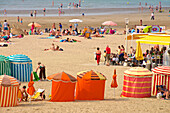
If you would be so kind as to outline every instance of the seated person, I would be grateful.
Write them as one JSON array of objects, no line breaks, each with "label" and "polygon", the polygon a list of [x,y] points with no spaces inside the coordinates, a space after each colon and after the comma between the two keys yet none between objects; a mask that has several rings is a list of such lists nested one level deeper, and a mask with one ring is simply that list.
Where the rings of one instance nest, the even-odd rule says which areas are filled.
[{"label": "seated person", "polygon": [[33,35],[32,30],[30,28],[29,35]]},{"label": "seated person", "polygon": [[167,98],[168,100],[169,94],[170,96],[170,91],[167,90],[165,85],[164,84],[163,88],[160,86],[158,86],[158,93],[161,93],[163,97],[164,95],[166,100]]},{"label": "seated person", "polygon": [[23,101],[27,101],[28,97],[28,95],[26,91],[26,86],[22,86],[24,87],[21,89],[22,98],[20,99]]},{"label": "seated person", "polygon": [[62,33],[63,37],[64,36],[66,35],[65,30],[66,32],[65,28]]},{"label": "seated person", "polygon": [[25,29],[24,31],[24,34],[27,35],[28,35],[28,33]]},{"label": "seated person", "polygon": [[55,47],[54,43],[52,43],[52,47],[51,45],[50,49],[44,49],[44,51],[50,50],[55,51],[63,51],[63,49],[61,47],[60,49],[58,45]]},{"label": "seated person", "polygon": [[50,34],[49,32],[49,36],[55,36],[56,34],[56,33],[53,29]]},{"label": "seated person", "polygon": [[41,93],[40,94],[41,100],[45,100],[45,90]]},{"label": "seated person", "polygon": [[55,38],[60,38],[61,37],[61,33],[60,30],[57,30]]}]

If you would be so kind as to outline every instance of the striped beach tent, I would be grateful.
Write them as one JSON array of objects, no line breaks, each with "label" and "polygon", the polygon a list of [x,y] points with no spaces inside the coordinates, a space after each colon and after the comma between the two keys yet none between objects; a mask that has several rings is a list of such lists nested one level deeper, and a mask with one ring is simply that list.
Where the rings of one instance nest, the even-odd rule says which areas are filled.
[{"label": "striped beach tent", "polygon": [[0,55],[0,75],[5,75],[3,74],[10,75],[11,75],[11,73],[10,62],[8,58],[2,55]]},{"label": "striped beach tent", "polygon": [[75,90],[75,86],[77,79],[71,75],[64,72],[60,72],[62,73],[58,73],[48,76],[47,79],[52,80],[52,84],[51,99],[52,102],[61,102],[72,101],[76,100],[74,98]]},{"label": "striped beach tent", "polygon": [[89,71],[85,71],[77,73],[77,77],[76,92],[76,97],[74,97],[78,100],[103,100],[104,98],[105,84],[106,78],[102,73],[95,71],[91,70]]},{"label": "striped beach tent", "polygon": [[151,96],[151,92],[152,78],[152,74],[148,69],[140,67],[136,67],[125,71],[124,73],[123,90],[121,96],[124,97],[129,97],[140,98],[149,97]]},{"label": "striped beach tent", "polygon": [[30,80],[30,78],[32,70],[32,61],[28,56],[21,54],[18,54],[14,55],[8,56],[9,59],[11,64],[11,75],[19,80],[23,82],[29,82]]},{"label": "striped beach tent", "polygon": [[170,90],[170,66],[161,66],[157,67],[153,69],[152,70],[153,74],[152,83],[152,95],[154,95],[154,97],[157,93],[157,86],[160,85],[165,85],[168,90]]},{"label": "striped beach tent", "polygon": [[16,79],[13,77],[6,75],[1,75],[0,78],[0,106],[3,107],[12,107],[17,105],[17,96],[19,88],[19,86],[20,82]]}]

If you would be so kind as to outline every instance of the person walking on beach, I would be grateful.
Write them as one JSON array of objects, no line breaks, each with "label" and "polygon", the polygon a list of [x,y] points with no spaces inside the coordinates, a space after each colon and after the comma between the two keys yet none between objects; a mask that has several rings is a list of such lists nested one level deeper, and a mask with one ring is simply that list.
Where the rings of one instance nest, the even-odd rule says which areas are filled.
[{"label": "person walking on beach", "polygon": [[34,12],[34,17],[36,18],[37,11],[35,9]]},{"label": "person walking on beach", "polygon": [[152,20],[156,19],[154,17],[154,12],[152,12],[151,15],[151,20]]},{"label": "person walking on beach", "polygon": [[106,66],[109,66],[110,64],[110,56],[111,50],[107,44],[106,51]]},{"label": "person walking on beach", "polygon": [[33,16],[33,12],[31,10],[30,15],[32,18]]},{"label": "person walking on beach", "polygon": [[52,6],[54,6],[54,0],[52,2]]},{"label": "person walking on beach", "polygon": [[7,12],[5,8],[4,10],[4,16],[8,15],[7,14]]},{"label": "person walking on beach", "polygon": [[47,9],[43,8],[43,13],[45,17],[46,10]]},{"label": "person walking on beach", "polygon": [[20,24],[23,24],[23,20],[22,17],[20,22],[22,23]]},{"label": "person walking on beach", "polygon": [[99,47],[97,47],[96,56],[97,64],[98,66],[100,62],[101,52]]},{"label": "person walking on beach", "polygon": [[19,24],[20,20],[19,16],[17,16],[17,17],[17,21]]},{"label": "person walking on beach", "polygon": [[8,29],[8,25],[7,20],[4,20],[3,28],[4,32],[6,32],[7,34]]},{"label": "person walking on beach", "polygon": [[46,79],[45,66],[44,64],[41,64],[41,62],[38,62],[38,66],[35,72],[39,71],[37,70],[40,69],[39,76],[39,77],[41,81],[43,77],[45,81]]},{"label": "person walking on beach", "polygon": [[59,25],[60,32],[62,32],[62,24],[60,22]]}]

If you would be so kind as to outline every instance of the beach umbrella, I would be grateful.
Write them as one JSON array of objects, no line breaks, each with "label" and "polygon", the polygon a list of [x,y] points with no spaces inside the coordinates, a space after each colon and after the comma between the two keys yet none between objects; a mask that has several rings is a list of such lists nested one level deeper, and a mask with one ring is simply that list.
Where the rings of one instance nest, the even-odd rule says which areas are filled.
[{"label": "beach umbrella", "polygon": [[137,48],[135,56],[136,60],[143,60],[144,58],[143,59],[143,54],[141,48],[139,40],[137,43]]},{"label": "beach umbrella", "polygon": [[82,20],[78,19],[71,19],[73,20],[69,20],[69,22],[74,22],[72,23],[80,22],[84,22]]},{"label": "beach umbrella", "polygon": [[1,75],[0,78],[0,107],[13,107],[17,105],[17,98],[20,82],[18,80],[13,77],[6,75]]},{"label": "beach umbrella", "polygon": [[[37,23],[34,23],[34,26],[37,27],[41,27],[41,25]],[[33,23],[29,23],[31,24],[28,24],[28,26],[32,26]]]},{"label": "beach umbrella", "polygon": [[117,24],[111,21],[104,21],[106,22],[102,23],[102,25],[113,26],[117,26]]},{"label": "beach umbrella", "polygon": [[60,72],[62,73],[58,73],[48,76],[47,79],[52,80],[52,84],[51,97],[51,101],[54,102],[62,102],[73,101],[76,99],[74,98],[75,92],[75,87],[77,79],[71,75],[64,72]]},{"label": "beach umbrella", "polygon": [[116,79],[117,75],[116,74],[116,69],[114,69],[114,73],[112,82],[111,83],[111,88],[114,88],[114,98],[115,96],[115,88],[119,87],[118,86]]},{"label": "beach umbrella", "polygon": [[0,75],[5,75],[3,74],[10,75],[11,75],[11,71],[10,62],[8,58],[2,55],[0,55]]}]

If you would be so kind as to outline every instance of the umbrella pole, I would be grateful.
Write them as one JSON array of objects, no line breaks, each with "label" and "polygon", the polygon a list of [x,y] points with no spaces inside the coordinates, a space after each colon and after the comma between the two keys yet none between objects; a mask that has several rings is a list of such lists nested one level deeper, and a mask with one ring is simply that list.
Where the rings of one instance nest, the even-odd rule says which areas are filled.
[{"label": "umbrella pole", "polygon": [[114,99],[115,97],[115,87],[114,89]]},{"label": "umbrella pole", "polygon": [[29,102],[31,103],[31,100],[32,96],[30,94],[30,98]]}]

